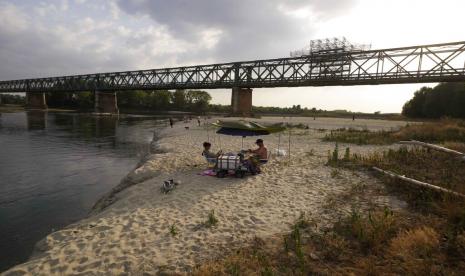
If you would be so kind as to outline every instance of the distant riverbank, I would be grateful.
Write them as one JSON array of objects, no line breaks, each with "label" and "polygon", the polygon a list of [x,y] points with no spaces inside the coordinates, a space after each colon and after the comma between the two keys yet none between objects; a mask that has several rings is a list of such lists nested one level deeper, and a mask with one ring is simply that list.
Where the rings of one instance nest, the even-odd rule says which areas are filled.
[{"label": "distant riverbank", "polygon": [[[253,116],[257,118],[264,117],[290,117],[321,118],[344,118],[357,120],[360,119],[389,120],[397,121],[401,120],[418,121],[414,119],[408,119],[397,113],[388,113],[384,114],[372,113],[367,113],[344,111],[325,111],[323,110],[315,113],[308,112],[304,115],[291,113],[269,113],[255,112]],[[190,116],[194,117],[199,116],[229,117],[231,115],[226,112],[210,112],[199,114],[194,112],[171,110],[157,111],[157,110],[142,108],[119,108],[120,114],[135,115],[152,115],[166,117],[166,116],[179,117]],[[50,108],[46,111],[57,112],[93,113],[94,109],[79,109],[57,108]],[[24,106],[18,105],[0,105],[0,112],[11,112],[24,111]]]}]

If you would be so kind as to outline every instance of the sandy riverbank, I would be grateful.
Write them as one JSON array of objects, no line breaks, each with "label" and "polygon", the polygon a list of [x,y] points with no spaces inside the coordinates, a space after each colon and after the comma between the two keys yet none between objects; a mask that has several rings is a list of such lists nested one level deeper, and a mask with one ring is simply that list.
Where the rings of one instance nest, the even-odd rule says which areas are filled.
[{"label": "sandy riverbank", "polygon": [[[204,159],[200,155],[202,142],[208,140],[213,143],[213,150],[236,151],[241,148],[241,139],[237,137],[221,136],[196,126],[194,121],[189,124],[179,123],[172,129],[161,130],[157,135],[161,137],[155,148],[159,153],[148,158],[145,163],[126,178],[127,183],[137,183],[115,194],[108,202],[112,204],[88,218],[65,229],[50,234],[44,241],[45,252],[30,261],[10,269],[4,275],[23,275],[77,275],[154,274],[160,271],[186,273],[203,261],[220,256],[242,245],[256,236],[265,238],[288,230],[290,225],[304,211],[323,225],[329,224],[350,208],[350,203],[340,202],[345,208],[335,209],[328,207],[328,199],[335,200],[355,184],[367,184],[371,187],[381,187],[375,179],[367,175],[341,171],[338,177],[331,177],[331,168],[324,166],[328,150],[333,148],[335,144],[320,142],[325,133],[318,129],[334,129],[344,127],[353,127],[379,130],[395,128],[406,123],[393,121],[320,118],[292,118],[291,123],[296,124],[300,123],[309,124],[310,130],[293,130],[291,157],[274,157],[266,166],[262,174],[241,179],[231,178],[222,179],[198,175],[206,166]],[[288,135],[283,133],[281,137],[276,134],[262,137],[270,150],[276,149],[280,140],[280,148],[288,148]],[[166,195],[160,192],[161,182],[171,177],[182,182],[177,189]],[[204,223],[213,209],[218,220],[217,226],[212,228],[205,227]],[[351,146],[351,151],[360,153],[377,150],[379,146]],[[256,121],[267,123],[289,121],[289,119],[267,117]],[[256,137],[244,138],[244,148],[251,148]],[[388,197],[385,204],[398,204]],[[170,228],[174,225],[177,235],[171,235]]]}]

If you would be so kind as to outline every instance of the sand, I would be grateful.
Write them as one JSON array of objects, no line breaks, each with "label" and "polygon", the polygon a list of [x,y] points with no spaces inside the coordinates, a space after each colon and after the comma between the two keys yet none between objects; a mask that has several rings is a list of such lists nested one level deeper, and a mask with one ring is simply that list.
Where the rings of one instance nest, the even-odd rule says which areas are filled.
[{"label": "sand", "polygon": [[[207,260],[219,257],[247,244],[254,237],[265,238],[288,231],[293,222],[303,213],[315,220],[321,228],[332,224],[338,217],[349,211],[353,202],[345,202],[343,195],[357,185],[369,189],[382,189],[382,185],[374,178],[367,174],[341,170],[336,178],[332,173],[333,169],[324,165],[327,159],[327,151],[334,148],[334,143],[320,142],[325,133],[321,128],[334,129],[344,127],[354,127],[380,130],[395,128],[406,123],[395,121],[335,119],[327,118],[279,118],[267,117],[256,121],[267,123],[286,121],[309,124],[310,130],[293,130],[291,140],[291,156],[273,156],[260,175],[241,178],[228,177],[223,179],[199,175],[206,167],[205,159],[200,155],[202,142],[209,140],[213,145],[213,150],[238,151],[242,145],[241,138],[214,134],[213,129],[207,131],[204,126],[198,127],[194,121],[187,124],[181,122],[176,124],[175,128],[157,129],[154,135],[160,138],[152,147],[155,153],[144,160],[139,168],[128,174],[121,187],[111,193],[104,204],[88,218],[47,236],[40,245],[42,252],[29,261],[7,270],[3,275],[152,275],[162,272],[187,274],[196,266]],[[288,150],[288,132],[261,137],[270,151],[279,148]],[[400,209],[405,204],[387,195],[373,200],[378,204]],[[163,181],[172,178],[181,182],[173,192],[164,195],[160,190]],[[385,148],[380,146],[350,146],[352,152],[365,153]],[[211,211],[219,222],[212,228],[205,224]],[[244,138],[244,148],[252,148],[256,137]],[[172,234],[174,228],[177,235]]]}]

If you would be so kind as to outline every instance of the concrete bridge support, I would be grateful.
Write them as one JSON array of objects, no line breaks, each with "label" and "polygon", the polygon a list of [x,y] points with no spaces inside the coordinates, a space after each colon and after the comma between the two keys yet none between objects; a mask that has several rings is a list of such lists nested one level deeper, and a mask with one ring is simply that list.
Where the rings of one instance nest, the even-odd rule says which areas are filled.
[{"label": "concrete bridge support", "polygon": [[245,88],[236,87],[232,88],[232,96],[231,101],[232,111],[233,115],[238,116],[248,117],[252,116],[252,89],[250,88]]},{"label": "concrete bridge support", "polygon": [[47,105],[46,102],[45,93],[41,92],[27,92],[26,95],[26,108],[29,109],[40,109],[42,110],[47,109]]},{"label": "concrete bridge support", "polygon": [[117,104],[117,97],[115,92],[105,92],[95,91],[95,112],[99,113],[103,113],[118,114],[119,112]]}]

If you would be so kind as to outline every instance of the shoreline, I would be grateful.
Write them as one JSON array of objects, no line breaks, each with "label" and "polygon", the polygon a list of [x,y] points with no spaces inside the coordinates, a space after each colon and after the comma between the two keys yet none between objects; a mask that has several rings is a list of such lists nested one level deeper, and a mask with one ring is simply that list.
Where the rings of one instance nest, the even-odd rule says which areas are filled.
[{"label": "shoreline", "polygon": [[[158,154],[166,153],[166,150],[160,148],[158,141],[162,138],[154,130],[154,134],[150,143],[150,152],[141,158],[133,169],[128,172],[126,176],[122,179],[119,184],[112,188],[112,189],[97,200],[89,212],[89,216],[91,216],[99,213],[116,201],[117,194],[132,186],[154,177],[154,176],[158,175],[156,171],[150,172],[152,173],[142,175],[138,174],[138,170],[140,171],[148,161],[157,157]],[[162,132],[167,128],[166,126],[157,130]]]},{"label": "shoreline", "polygon": [[[136,170],[142,167],[150,158],[156,158],[156,154],[162,153],[163,151],[159,149],[157,142],[161,138],[155,134],[150,142],[150,152],[141,158],[133,168],[121,179],[119,183],[106,193],[99,198],[88,212],[87,216],[60,229],[56,229],[57,232],[77,225],[101,212],[117,200],[116,198],[117,194],[132,186],[142,182],[150,178],[150,176],[146,176],[138,179],[134,177]],[[42,255],[49,249],[46,245],[46,236],[35,243],[33,250],[26,262],[39,258]],[[164,127],[159,129],[162,130],[167,127]]]},{"label": "shoreline", "polygon": [[[343,172],[340,180],[331,178],[331,168],[320,167],[326,158],[326,150],[333,148],[333,143],[320,142],[320,132],[312,130],[293,130],[293,144],[303,147],[294,150],[295,158],[287,165],[287,158],[272,160],[263,175],[241,179],[219,179],[197,175],[204,165],[203,159],[199,156],[201,141],[211,139],[215,146],[219,145],[228,150],[239,147],[240,139],[206,133],[204,129],[192,126],[188,131],[184,129],[185,123],[175,123],[175,129],[163,128],[153,148],[156,153],[148,156],[117,185],[97,202],[88,217],[51,234],[44,238],[45,249],[42,253],[31,256],[29,261],[12,268],[31,272],[57,274],[84,271],[93,271],[98,274],[104,271],[122,272],[127,271],[171,271],[182,273],[192,270],[192,264],[209,259],[238,247],[254,236],[270,237],[284,231],[289,223],[299,216],[299,210],[307,210],[309,204],[313,215],[321,218],[323,223],[330,222],[337,212],[322,208],[327,197],[336,197],[347,189],[341,182],[352,183],[354,177],[348,172]],[[169,196],[159,194],[159,183],[168,178],[180,179],[183,184]],[[209,230],[200,226],[213,209],[220,222],[218,228]],[[331,118],[329,128],[337,128],[352,121]],[[276,148],[277,135],[264,136],[270,149]],[[389,129],[396,124],[370,120],[366,123],[377,129],[381,123]],[[169,225],[176,225],[179,229],[178,237],[169,237]],[[108,254],[89,251],[85,248],[93,248],[96,243],[108,249],[100,249]],[[369,146],[352,146],[358,150],[365,151],[383,147]],[[361,181],[377,182],[368,175],[355,177]],[[132,265],[120,265],[124,260],[117,261],[118,256],[133,256],[124,258]],[[95,268],[87,262],[92,258],[101,260]],[[110,258],[117,264],[114,269],[109,267]],[[296,123],[309,118],[301,118],[290,121]],[[185,252],[178,249],[186,246],[191,249]],[[212,249],[205,251],[199,243]],[[252,139],[247,139],[247,146],[251,146]],[[181,254],[176,258],[168,257],[173,254]],[[306,152],[313,152],[313,156],[306,156]],[[73,248],[82,248],[79,254]],[[136,228],[124,226],[136,224]],[[172,260],[182,258],[181,263]],[[265,206],[272,211],[270,216]],[[258,121],[271,120],[267,117]],[[151,250],[145,247],[150,244]],[[78,254],[85,257],[72,256]]]}]

